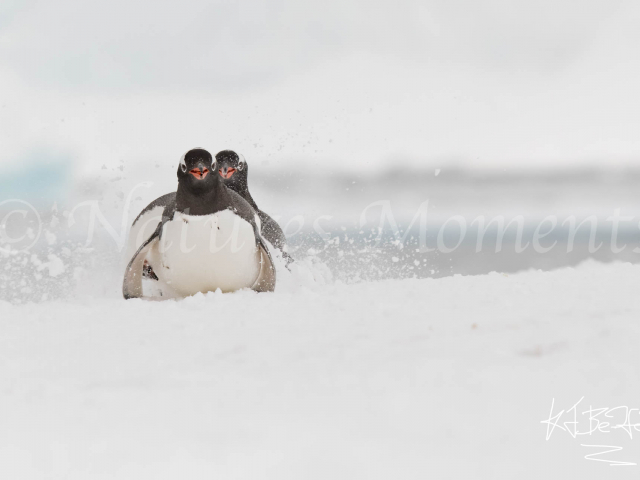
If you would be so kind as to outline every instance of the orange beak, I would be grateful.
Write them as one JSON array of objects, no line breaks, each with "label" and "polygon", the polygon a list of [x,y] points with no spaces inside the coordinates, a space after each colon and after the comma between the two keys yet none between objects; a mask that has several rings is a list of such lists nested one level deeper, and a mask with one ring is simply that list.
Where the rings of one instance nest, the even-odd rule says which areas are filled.
[{"label": "orange beak", "polygon": [[199,168],[195,168],[189,171],[189,173],[193,175],[196,179],[201,180],[202,180],[206,177],[209,172],[209,171],[206,167],[201,170]]},{"label": "orange beak", "polygon": [[229,168],[225,171],[222,169],[219,170],[219,174],[225,179],[229,179],[236,171],[237,170],[233,168]]}]

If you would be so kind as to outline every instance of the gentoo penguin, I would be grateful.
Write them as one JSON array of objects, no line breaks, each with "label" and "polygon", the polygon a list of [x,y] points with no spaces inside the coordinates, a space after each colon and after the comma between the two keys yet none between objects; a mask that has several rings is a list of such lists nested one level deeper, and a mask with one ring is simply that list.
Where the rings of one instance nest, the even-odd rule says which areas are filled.
[{"label": "gentoo penguin", "polygon": [[217,164],[219,173],[227,187],[236,192],[250,204],[257,213],[261,221],[261,232],[264,238],[281,251],[288,264],[293,260],[287,252],[286,239],[284,234],[279,224],[263,211],[259,209],[249,192],[248,185],[248,165],[243,155],[230,150],[223,150],[216,155]]},{"label": "gentoo penguin", "polygon": [[126,267],[123,284],[123,294],[126,299],[142,297],[142,276],[145,269],[148,277],[156,279],[169,296],[188,296],[200,292],[220,290],[226,292],[247,288],[259,291],[273,291],[275,287],[275,269],[260,232],[260,218],[250,204],[235,192],[225,187],[214,159],[208,151],[198,148],[189,151],[182,157],[177,171],[178,181],[177,191],[160,197],[147,206],[134,221],[129,238],[130,261]]}]

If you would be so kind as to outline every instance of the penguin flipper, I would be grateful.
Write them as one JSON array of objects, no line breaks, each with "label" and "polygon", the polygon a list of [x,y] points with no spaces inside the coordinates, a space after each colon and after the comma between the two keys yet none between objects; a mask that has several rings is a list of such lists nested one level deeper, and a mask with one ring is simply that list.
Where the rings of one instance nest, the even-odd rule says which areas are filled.
[{"label": "penguin flipper", "polygon": [[263,211],[260,210],[256,211],[261,222],[261,233],[265,240],[266,240],[277,249],[281,251],[283,259],[285,259],[287,268],[294,260],[287,252],[287,245],[286,238],[282,229],[278,223],[271,217]]},{"label": "penguin flipper", "polygon": [[130,261],[126,268],[123,283],[123,295],[125,299],[138,298],[143,297],[142,282],[143,273],[146,255],[155,243],[159,241],[162,224],[161,222],[155,231],[139,248]]},{"label": "penguin flipper", "polygon": [[262,239],[256,231],[256,239],[260,253],[260,271],[257,279],[251,288],[257,292],[273,292],[276,284],[276,271],[271,256]]}]

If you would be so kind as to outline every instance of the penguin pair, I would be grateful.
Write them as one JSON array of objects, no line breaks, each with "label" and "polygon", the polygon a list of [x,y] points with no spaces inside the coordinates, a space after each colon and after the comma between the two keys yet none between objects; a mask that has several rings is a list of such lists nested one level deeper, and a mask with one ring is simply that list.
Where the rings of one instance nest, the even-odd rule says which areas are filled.
[{"label": "penguin pair", "polygon": [[220,290],[226,293],[247,287],[257,291],[273,291],[276,283],[276,274],[272,259],[264,241],[261,217],[252,204],[231,188],[227,188],[224,181],[232,178],[234,172],[225,180],[222,173],[234,167],[236,171],[246,170],[246,162],[241,170],[226,162],[221,173],[217,159],[204,149],[198,148],[188,151],[182,158],[177,170],[178,184],[177,191],[160,197],[147,206],[138,216],[132,226],[129,239],[130,260],[126,268],[123,284],[123,295],[126,299],[142,297],[142,274],[158,280],[163,296],[189,296],[199,292]]}]

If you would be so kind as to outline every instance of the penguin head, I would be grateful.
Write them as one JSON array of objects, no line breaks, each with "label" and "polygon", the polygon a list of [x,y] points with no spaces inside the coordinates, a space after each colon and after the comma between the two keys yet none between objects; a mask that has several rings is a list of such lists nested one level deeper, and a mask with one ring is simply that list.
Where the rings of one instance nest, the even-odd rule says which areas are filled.
[{"label": "penguin head", "polygon": [[209,152],[201,148],[195,148],[185,153],[181,158],[177,173],[179,183],[190,189],[197,190],[204,190],[212,188],[218,181],[216,174],[217,170],[216,161]]},{"label": "penguin head", "polygon": [[248,166],[243,156],[231,150],[223,150],[216,155],[218,172],[226,186],[236,191],[246,189],[247,187]]}]

